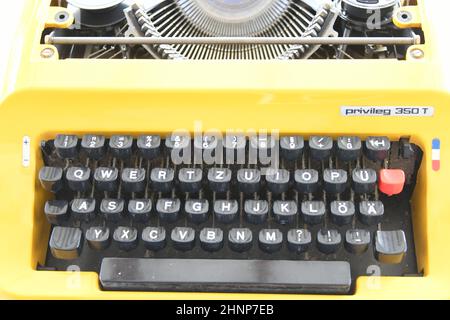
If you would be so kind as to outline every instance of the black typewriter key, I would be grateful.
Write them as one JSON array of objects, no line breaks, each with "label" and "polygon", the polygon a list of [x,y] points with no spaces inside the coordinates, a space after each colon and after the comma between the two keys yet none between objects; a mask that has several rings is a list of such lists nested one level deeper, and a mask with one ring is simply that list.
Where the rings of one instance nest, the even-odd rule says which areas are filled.
[{"label": "black typewriter key", "polygon": [[[265,164],[270,164],[270,158],[275,150],[277,146],[277,141],[270,135],[263,134],[259,134],[250,137],[249,141],[250,151],[250,157],[253,156],[255,157],[254,160],[258,159],[260,163]],[[256,161],[252,162],[256,164]]]},{"label": "black typewriter key", "polygon": [[268,209],[268,202],[265,200],[246,200],[244,204],[244,209],[246,216],[247,221],[253,224],[260,224],[264,223],[267,219],[269,207]]},{"label": "black typewriter key", "polygon": [[371,169],[354,169],[352,172],[353,189],[356,193],[360,194],[367,193],[374,193],[376,189],[377,185],[377,174],[375,170]]},{"label": "black typewriter key", "polygon": [[50,250],[53,256],[58,259],[68,260],[72,260],[78,258],[82,248],[82,233],[81,229],[77,228],[55,226],[52,231],[49,243]]},{"label": "black typewriter key", "polygon": [[311,157],[316,160],[325,160],[329,158],[332,152],[333,146],[333,140],[331,137],[325,136],[311,136],[309,142],[309,148]]},{"label": "black typewriter key", "polygon": [[63,169],[58,167],[51,167],[45,166],[40,169],[39,174],[39,179],[42,186],[47,191],[55,193],[61,190],[63,186]]},{"label": "black typewriter key", "polygon": [[58,225],[68,220],[69,216],[68,207],[68,202],[65,200],[47,200],[44,207],[44,212],[49,223],[56,225]]},{"label": "black typewriter key", "polygon": [[113,192],[117,190],[118,182],[118,170],[117,168],[105,167],[99,167],[95,169],[94,174],[94,178],[95,188],[100,191]]},{"label": "black typewriter key", "polygon": [[237,173],[237,179],[239,191],[245,193],[249,194],[254,193],[259,191],[261,178],[261,174],[259,170],[257,169],[240,169]]},{"label": "black typewriter key", "polygon": [[370,232],[368,230],[360,229],[352,229],[346,231],[345,242],[345,247],[350,253],[357,254],[361,254],[365,252],[370,244],[371,240]]},{"label": "black typewriter key", "polygon": [[93,135],[89,134],[83,136],[81,142],[81,148],[88,158],[98,160],[103,157],[105,150],[105,137],[102,135]]},{"label": "black typewriter key", "polygon": [[127,251],[133,250],[137,246],[138,242],[138,232],[136,228],[125,226],[120,226],[115,229],[115,230],[113,234],[113,238],[114,240],[117,244],[120,250]]},{"label": "black typewriter key", "polygon": [[366,154],[368,158],[374,161],[380,161],[384,160],[388,156],[391,146],[391,144],[389,138],[384,136],[380,136],[382,137],[368,137],[365,142],[365,148]]},{"label": "black typewriter key", "polygon": [[278,251],[281,249],[283,240],[283,236],[280,230],[278,229],[262,229],[259,233],[259,241],[258,241],[260,249],[268,253],[273,253]]},{"label": "black typewriter key", "polygon": [[95,216],[96,203],[95,199],[91,198],[77,198],[72,200],[70,205],[71,209],[72,215],[76,220],[83,221],[87,221],[92,220]]},{"label": "black typewriter key", "polygon": [[86,232],[85,237],[90,248],[94,250],[98,250],[99,251],[104,250],[109,246],[110,242],[110,232],[108,227],[98,226],[94,226],[89,228]]},{"label": "black typewriter key", "polygon": [[358,159],[361,153],[362,143],[360,138],[355,136],[342,136],[337,139],[337,155],[339,159],[346,162],[351,161]]},{"label": "black typewriter key", "polygon": [[243,134],[237,133],[235,134],[227,134],[225,137],[224,147],[225,151],[225,160],[226,164],[246,164],[246,148],[247,142],[246,138]]},{"label": "black typewriter key", "polygon": [[302,136],[285,136],[280,138],[280,152],[282,157],[286,160],[290,161],[294,161],[301,158],[303,152],[304,146],[304,140]]},{"label": "black typewriter key", "polygon": [[61,158],[65,159],[69,159],[76,158],[78,155],[78,137],[74,135],[62,135],[60,134],[55,137],[54,141],[54,145],[56,150],[57,155]]},{"label": "black typewriter key", "polygon": [[210,251],[211,252],[220,250],[223,246],[223,232],[221,229],[217,228],[203,228],[200,232],[199,238],[201,247],[206,251]]},{"label": "black typewriter key", "polygon": [[146,184],[146,173],[145,169],[141,168],[123,168],[121,176],[123,190],[130,193],[133,192],[141,192],[145,190]]},{"label": "black typewriter key", "polygon": [[297,215],[298,211],[297,203],[294,201],[286,201],[276,200],[273,204],[273,213],[276,221],[280,224],[289,224],[294,223],[295,220]]},{"label": "black typewriter key", "polygon": [[284,192],[288,191],[290,176],[289,171],[285,169],[269,169],[266,174],[266,183],[268,190],[275,194],[280,194]]},{"label": "black typewriter key", "polygon": [[202,170],[199,168],[181,168],[178,173],[179,186],[181,191],[184,192],[193,193],[197,192],[201,189],[202,185]]},{"label": "black typewriter key", "polygon": [[133,138],[129,135],[112,135],[109,141],[109,149],[113,157],[124,160],[131,157],[132,153]]},{"label": "black typewriter key", "polygon": [[79,192],[87,191],[91,189],[90,176],[91,173],[90,168],[84,167],[70,167],[67,169],[66,176],[67,184],[72,191],[81,191]]},{"label": "black typewriter key", "polygon": [[169,192],[172,190],[174,183],[173,184],[174,178],[174,170],[170,168],[155,168],[151,170],[151,172],[150,177],[152,189],[156,192]]},{"label": "black typewriter key", "polygon": [[303,169],[301,170],[296,170],[294,174],[295,188],[301,193],[312,193],[316,192],[319,186],[319,175],[317,170],[313,169]]},{"label": "black typewriter key", "polygon": [[381,222],[384,214],[384,206],[382,202],[380,201],[361,201],[359,204],[359,211],[360,215],[359,215],[361,222],[362,222],[367,225],[375,225]]},{"label": "black typewriter key", "polygon": [[323,253],[328,254],[336,253],[339,249],[340,248],[342,239],[341,240],[341,235],[338,230],[332,229],[322,229],[318,231],[317,238],[317,246],[319,250]]},{"label": "black typewriter key", "polygon": [[253,237],[252,232],[250,229],[246,228],[233,228],[229,230],[228,236],[228,240],[229,246],[233,251],[240,252],[244,252],[248,250],[252,247]]},{"label": "black typewriter key", "polygon": [[207,176],[209,187],[212,191],[220,193],[226,192],[229,190],[232,173],[230,169],[226,168],[210,168],[208,171],[208,176]]},{"label": "black typewriter key", "polygon": [[349,201],[332,201],[330,207],[331,215],[331,219],[335,224],[340,225],[344,225],[352,223],[353,218],[355,214],[355,207],[353,202]]},{"label": "black typewriter key", "polygon": [[180,200],[177,198],[164,198],[162,199],[158,199],[157,203],[156,204],[156,210],[159,217],[163,222],[173,222],[177,220],[179,214],[180,208]]},{"label": "black typewriter key", "polygon": [[152,209],[152,201],[149,199],[132,199],[128,202],[128,206],[127,209],[129,214],[133,221],[138,222],[146,222],[149,220],[151,211]]},{"label": "black typewriter key", "polygon": [[230,223],[234,221],[236,219],[238,211],[238,204],[236,200],[216,200],[214,203],[214,212],[215,216],[220,223]]},{"label": "black typewriter key", "polygon": [[324,188],[326,192],[335,194],[344,192],[346,190],[348,178],[347,177],[347,172],[341,169],[325,169],[323,173],[324,187]]},{"label": "black typewriter key", "polygon": [[102,217],[103,217],[108,221],[115,222],[119,221],[124,211],[124,200],[122,199],[102,199],[100,206],[100,213]]},{"label": "black typewriter key", "polygon": [[142,232],[142,240],[144,244],[145,247],[149,250],[154,251],[158,251],[162,249],[166,246],[166,232],[164,228],[162,227],[146,227]]},{"label": "black typewriter key", "polygon": [[145,159],[150,160],[154,159],[160,155],[161,141],[161,137],[158,135],[142,135],[137,138],[137,147],[141,156]]},{"label": "black typewriter key", "polygon": [[375,255],[378,261],[382,263],[389,264],[396,264],[401,263],[407,251],[407,244],[405,235],[404,231],[400,230],[393,231],[377,231],[375,237]]},{"label": "black typewriter key", "polygon": [[208,200],[204,199],[190,199],[185,202],[185,212],[190,222],[199,223],[205,222],[208,218],[209,207],[209,203]]},{"label": "black typewriter key", "polygon": [[306,229],[292,229],[288,231],[287,237],[287,241],[288,249],[293,252],[300,253],[306,252],[309,248],[312,241],[311,233]]},{"label": "black typewriter key", "polygon": [[222,141],[220,141],[219,137],[210,133],[209,135],[199,135],[194,137],[194,155],[196,160],[202,161],[207,164],[213,164],[216,156],[220,156],[223,154],[222,149]]},{"label": "black typewriter key", "polygon": [[321,223],[323,221],[325,214],[325,203],[322,201],[305,201],[301,203],[301,210],[303,219],[305,223],[310,224],[312,225]]},{"label": "black typewriter key", "polygon": [[190,153],[191,139],[190,135],[187,133],[173,133],[166,136],[165,145],[167,149],[168,155],[171,156],[172,161],[178,164],[182,161],[174,161],[176,157],[181,157],[185,155],[185,151]]},{"label": "black typewriter key", "polygon": [[176,227],[172,230],[171,234],[171,238],[174,248],[181,251],[186,251],[190,250],[194,247],[195,243],[195,231],[193,228],[187,227]]}]

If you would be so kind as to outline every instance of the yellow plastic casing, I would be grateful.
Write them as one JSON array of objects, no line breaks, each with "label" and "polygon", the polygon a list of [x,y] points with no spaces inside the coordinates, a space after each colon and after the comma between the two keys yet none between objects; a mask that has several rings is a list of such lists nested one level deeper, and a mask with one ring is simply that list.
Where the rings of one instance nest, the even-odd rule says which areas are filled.
[{"label": "yellow plastic casing", "polygon": [[[424,52],[421,58],[408,57],[406,61],[380,60],[216,61],[118,60],[58,60],[56,55],[44,58],[41,53],[46,46],[40,44],[42,32],[46,25],[53,26],[50,16],[50,1],[28,0],[5,77],[0,108],[0,296],[5,298],[146,299],[329,299],[357,299],[450,298],[450,198],[447,194],[450,178],[450,132],[449,127],[450,115],[449,72],[441,42],[449,40],[438,36],[441,29],[448,29],[443,20],[434,18],[439,11],[446,11],[447,1],[419,1],[413,12],[419,13],[426,43],[417,47]],[[97,274],[88,272],[70,272],[36,271],[37,264],[44,261],[48,242],[49,226],[43,213],[43,202],[52,196],[43,191],[38,182],[37,173],[42,164],[39,147],[41,139],[51,139],[56,133],[158,133],[163,134],[182,127],[192,131],[199,121],[203,129],[279,129],[280,133],[339,135],[388,135],[392,140],[407,135],[425,151],[413,200],[413,220],[418,266],[424,277],[360,277],[357,281],[355,294],[346,296],[151,292],[105,292],[100,289]],[[436,113],[431,117],[342,117],[340,106],[433,106]],[[440,171],[432,171],[431,144],[433,138],[441,139],[442,166]],[[23,136],[29,136],[31,147],[29,166],[23,164]]]}]

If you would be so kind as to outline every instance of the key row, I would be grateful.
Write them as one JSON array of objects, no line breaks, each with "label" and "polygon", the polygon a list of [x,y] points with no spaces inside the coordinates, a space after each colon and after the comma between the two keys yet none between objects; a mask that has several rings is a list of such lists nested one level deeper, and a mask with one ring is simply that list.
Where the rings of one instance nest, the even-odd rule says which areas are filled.
[{"label": "key row", "polygon": [[[183,213],[190,222],[197,223],[203,223],[208,221],[211,210],[217,222],[227,224],[235,222],[240,214],[240,208],[237,200],[215,200],[210,211],[210,202],[205,199],[191,199],[185,201],[183,211],[180,199],[176,198],[159,198],[153,211],[151,199],[135,199],[129,200],[127,206],[124,199],[102,199],[97,210],[96,200],[92,198],[77,198],[69,202],[65,200],[50,200],[45,203],[44,212],[49,222],[59,226],[69,219],[70,215],[78,221],[91,221],[97,216],[103,217],[106,221],[119,222],[121,218],[128,216],[135,222],[147,223],[154,212],[161,222],[175,222]],[[297,201],[287,200],[275,200],[271,208],[267,200],[245,200],[242,208],[247,222],[254,224],[262,224],[267,222],[269,216],[282,225],[295,223],[299,213],[304,223],[311,225],[323,223],[328,210],[324,201],[302,201],[298,207]],[[357,211],[354,201],[331,201],[329,208],[331,221],[338,225],[351,224],[357,212],[361,222],[367,225],[375,225],[382,222],[384,214],[384,204],[380,201],[369,201],[365,200],[359,202]]]},{"label": "key row", "polygon": [[182,168],[178,170],[177,179],[175,179],[175,170],[171,168],[152,168],[147,180],[146,168],[124,168],[119,175],[119,170],[114,167],[99,167],[94,170],[93,177],[90,167],[68,167],[64,176],[64,170],[59,167],[42,167],[39,173],[39,178],[43,187],[48,191],[57,192],[63,187],[65,180],[71,190],[77,192],[91,191],[93,181],[97,190],[111,192],[117,191],[120,184],[124,192],[144,192],[148,184],[154,192],[171,192],[176,185],[183,192],[195,193],[200,191],[206,183],[212,192],[229,192],[232,180],[237,182],[238,190],[243,193],[250,194],[261,191],[264,176],[267,190],[276,194],[287,192],[292,181],[298,193],[315,193],[322,184],[326,192],[336,194],[345,192],[350,185],[355,193],[359,194],[375,192],[378,183],[380,191],[389,195],[398,194],[402,192],[406,179],[404,171],[400,169],[382,169],[377,173],[374,169],[364,168],[353,169],[350,179],[346,170],[338,169],[325,169],[320,179],[318,170],[312,169],[299,169],[292,173],[285,169],[270,169],[263,175],[259,169],[239,169],[234,179],[232,170],[228,168],[209,168],[205,180],[203,170],[199,168]]},{"label": "key row", "polygon": [[[90,248],[94,250],[104,250],[110,245],[111,237],[121,250],[128,251],[135,249],[140,239],[147,250],[156,251],[161,250],[167,245],[168,239],[175,249],[182,251],[192,250],[196,244],[197,237],[203,250],[211,252],[217,251],[223,248],[225,237],[223,230],[219,228],[203,228],[197,236],[195,229],[188,227],[176,227],[171,230],[169,238],[164,227],[145,227],[140,236],[137,228],[126,226],[119,226],[111,233],[108,227],[100,226],[93,226],[86,231],[85,238]],[[333,254],[339,250],[343,241],[345,247],[351,254],[362,254],[367,250],[371,242],[371,232],[364,229],[351,229],[346,231],[343,240],[340,232],[335,229],[320,229],[315,236],[317,249],[325,254]],[[261,229],[257,235],[258,246],[263,252],[274,253],[281,249],[285,240],[289,250],[298,253],[306,252],[312,245],[313,237],[310,231],[306,229],[290,229],[285,236],[279,229]],[[380,261],[386,263],[400,263],[407,250],[406,237],[402,230],[394,231],[376,231],[374,245],[376,258]],[[78,257],[81,251],[82,237],[82,230],[78,228],[60,227],[53,227],[49,245],[53,256],[60,259],[74,259]],[[254,241],[253,231],[248,228],[233,228],[228,231],[228,245],[234,252],[245,252],[251,249]]]},{"label": "key row", "polygon": [[[383,161],[388,155],[391,147],[391,143],[388,137],[382,136],[369,137],[363,142],[358,136],[340,136],[335,142],[331,136],[311,136],[306,143],[303,137],[299,135],[285,136],[279,138],[271,135],[252,135],[248,137],[242,134],[228,134],[223,138],[219,135],[203,135],[195,136],[193,140],[194,152],[202,152],[206,150],[212,154],[219,152],[233,154],[242,150],[246,150],[248,141],[249,150],[263,153],[269,156],[271,152],[277,148],[284,159],[290,161],[300,159],[306,146],[308,147],[311,158],[318,160],[324,160],[331,156],[335,149],[337,158],[343,161],[352,161],[359,158],[363,149],[368,158],[375,161]],[[107,142],[106,136],[89,134],[83,136],[80,143],[77,135],[66,135],[60,134],[55,137],[54,144],[58,156],[64,159],[78,158],[80,150],[89,158],[98,160],[104,156],[108,150],[113,157],[124,159],[131,157],[134,149],[138,149],[140,155],[145,159],[154,159],[161,155],[163,141],[159,135],[142,135],[135,139],[130,135],[112,135]],[[192,139],[189,134],[169,134],[164,141],[164,146],[169,152],[175,149],[191,149]]]}]

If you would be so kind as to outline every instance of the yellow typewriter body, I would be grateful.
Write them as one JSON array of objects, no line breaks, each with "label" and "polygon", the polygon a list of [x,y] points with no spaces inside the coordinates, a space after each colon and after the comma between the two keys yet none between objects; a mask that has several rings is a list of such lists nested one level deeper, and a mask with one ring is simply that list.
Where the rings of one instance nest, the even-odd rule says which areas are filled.
[{"label": "yellow typewriter body", "polygon": [[[73,59],[59,60],[56,54],[46,58],[44,49],[53,47],[39,42],[44,28],[59,24],[52,18],[58,9],[50,7],[50,1],[28,0],[16,38],[2,90],[0,125],[0,201],[0,296],[4,298],[60,299],[393,299],[450,298],[450,275],[447,268],[450,258],[450,214],[450,199],[445,195],[450,177],[448,162],[450,152],[448,122],[450,114],[449,70],[444,67],[445,52],[439,51],[438,29],[445,28],[443,21],[433,19],[432,13],[448,5],[442,1],[421,0],[410,10],[416,15],[414,23],[421,24],[426,40],[425,44],[410,47],[409,51],[419,48],[424,56],[409,55],[405,61],[389,60],[209,61],[125,60],[93,60]],[[76,134],[91,133],[132,133],[144,132],[166,134],[177,128],[186,128],[192,131],[199,120],[204,130],[215,128],[224,131],[231,127],[242,129],[279,129],[282,134],[326,134],[335,137],[340,134],[355,134],[365,137],[372,135],[385,135],[392,139],[408,136],[425,151],[413,202],[413,221],[418,268],[423,273],[423,277],[358,277],[353,295],[333,296],[324,295],[152,292],[111,292],[100,290],[97,273],[37,271],[36,266],[45,259],[49,228],[40,204],[50,196],[38,187],[37,172],[42,163],[39,146],[41,140],[50,138],[59,132]],[[433,106],[435,115],[429,117],[343,117],[340,110],[341,106]],[[441,167],[439,171],[432,170],[432,141],[435,137],[441,140]],[[23,165],[23,136],[29,137],[31,152],[28,164]]]}]

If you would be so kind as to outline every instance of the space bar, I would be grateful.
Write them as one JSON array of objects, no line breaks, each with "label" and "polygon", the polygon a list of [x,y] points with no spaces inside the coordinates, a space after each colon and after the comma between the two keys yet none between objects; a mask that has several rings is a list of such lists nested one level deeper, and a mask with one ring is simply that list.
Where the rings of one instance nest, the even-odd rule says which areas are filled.
[{"label": "space bar", "polygon": [[350,266],[348,262],[334,261],[298,261],[276,260],[242,260],[220,259],[157,259],[135,258],[103,258],[99,277],[103,290],[148,291],[180,291],[213,292],[254,292],[297,293],[343,294],[349,293],[351,285],[351,279]]}]

